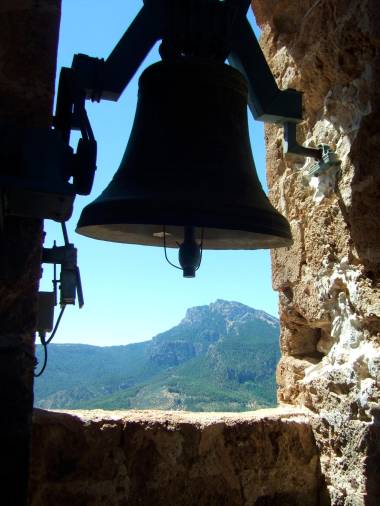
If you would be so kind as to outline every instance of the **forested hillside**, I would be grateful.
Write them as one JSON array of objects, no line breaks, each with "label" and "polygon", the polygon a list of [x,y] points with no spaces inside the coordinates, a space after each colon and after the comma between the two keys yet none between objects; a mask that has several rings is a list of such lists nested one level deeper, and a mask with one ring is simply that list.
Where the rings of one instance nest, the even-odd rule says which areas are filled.
[{"label": "forested hillside", "polygon": [[[131,408],[182,409],[196,411],[237,411],[272,406],[276,403],[275,368],[279,357],[279,327],[277,319],[266,313],[236,302],[218,301],[207,306],[194,307],[188,310],[184,319],[178,325],[146,342],[120,346],[101,347],[71,344],[50,344],[49,349],[49,360],[47,369],[43,375],[35,381],[36,406],[48,408],[87,408],[126,409]],[[38,346],[38,354],[42,351]]]}]

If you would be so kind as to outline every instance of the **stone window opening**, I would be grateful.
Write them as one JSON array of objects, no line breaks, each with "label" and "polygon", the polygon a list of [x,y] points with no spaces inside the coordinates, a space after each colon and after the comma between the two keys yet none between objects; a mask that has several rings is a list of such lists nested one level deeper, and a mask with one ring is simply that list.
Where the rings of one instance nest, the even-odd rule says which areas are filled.
[{"label": "stone window opening", "polygon": [[[304,142],[332,144],[343,164],[335,180],[318,180],[306,185],[300,172],[294,172],[290,161],[284,159],[277,142],[282,132],[276,125],[266,126],[268,178],[271,198],[276,205],[284,205],[296,240],[291,250],[273,252],[273,284],[280,293],[282,359],[279,365],[279,398],[287,403],[275,412],[252,415],[179,415],[163,413],[116,415],[109,419],[96,412],[79,415],[35,411],[32,462],[30,473],[30,502],[33,506],[49,504],[108,505],[135,504],[280,505],[376,505],[379,501],[379,317],[379,208],[378,135],[379,129],[377,79],[379,71],[378,40],[379,5],[369,0],[270,1],[253,0],[253,8],[262,32],[261,44],[280,87],[294,87],[304,91],[306,121],[299,129]],[[3,494],[9,504],[26,504],[27,448],[32,400],[33,343],[31,339],[35,294],[38,288],[42,224],[30,220],[6,219],[2,239],[2,254],[18,275],[12,279],[2,274],[1,320],[2,324],[2,383],[9,387],[1,393],[7,415],[2,431],[4,455],[7,461]],[[0,14],[2,48],[0,82],[2,115],[30,125],[49,125],[52,106],[53,80],[60,2],[56,0],[5,1]],[[319,354],[314,364],[302,344],[310,348],[309,334]],[[14,488],[15,475],[21,486]],[[303,325],[293,318],[302,316]]]}]

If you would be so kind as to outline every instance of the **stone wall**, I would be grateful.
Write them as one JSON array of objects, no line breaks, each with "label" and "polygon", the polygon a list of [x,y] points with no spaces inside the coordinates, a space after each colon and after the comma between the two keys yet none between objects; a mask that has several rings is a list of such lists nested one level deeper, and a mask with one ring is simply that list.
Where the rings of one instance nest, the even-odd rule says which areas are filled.
[{"label": "stone wall", "polygon": [[277,373],[280,402],[307,407],[321,416],[313,428],[321,453],[322,470],[326,478],[331,504],[380,504],[379,404],[380,326],[380,154],[379,79],[380,3],[374,0],[253,0],[253,8],[262,32],[261,44],[280,88],[294,88],[304,93],[304,122],[298,126],[299,141],[312,147],[324,142],[334,149],[341,161],[341,169],[311,178],[306,175],[312,160],[284,158],[282,151],[282,128],[272,124],[266,128],[267,166],[271,199],[289,220],[293,231],[294,245],[288,249],[273,251],[272,258],[274,288],[280,292],[281,344],[282,356]]},{"label": "stone wall", "polygon": [[60,413],[36,410],[34,417],[33,460],[31,471],[30,506],[117,506],[132,505],[155,506],[318,506],[323,491],[318,454],[308,416],[300,410],[278,409],[239,414],[191,413],[152,411],[103,412],[99,411]]},{"label": "stone wall", "polygon": [[[1,503],[20,506],[26,504],[28,467],[33,401],[34,335],[37,306],[37,293],[41,269],[42,237],[42,221],[33,219],[10,216],[3,216],[3,193],[0,192],[0,403],[2,410],[0,421],[0,444],[2,457],[1,486]],[[20,127],[49,127],[51,122],[60,10],[60,0],[0,0],[0,120]],[[14,175],[17,168],[3,157],[6,150],[2,149],[0,175]],[[4,138],[2,131],[0,137]]]}]

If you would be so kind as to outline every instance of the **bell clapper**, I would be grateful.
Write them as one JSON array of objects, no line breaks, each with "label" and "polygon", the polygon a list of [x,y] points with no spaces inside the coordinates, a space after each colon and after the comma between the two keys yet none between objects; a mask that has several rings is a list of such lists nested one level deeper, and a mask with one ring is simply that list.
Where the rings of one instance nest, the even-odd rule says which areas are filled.
[{"label": "bell clapper", "polygon": [[202,236],[200,245],[195,238],[195,227],[191,226],[184,226],[184,239],[181,244],[177,243],[179,247],[179,259],[180,267],[172,263],[168,258],[166,248],[166,237],[165,226],[163,235],[165,256],[168,263],[174,267],[183,270],[183,277],[188,278],[194,278],[196,272],[199,268],[202,260],[203,244],[203,227],[202,230]]},{"label": "bell clapper", "polygon": [[191,278],[195,277],[195,273],[198,269],[200,265],[202,256],[202,242],[200,246],[195,239],[195,227],[187,226],[184,229],[184,240],[179,249],[179,262],[183,271],[183,276],[187,278]]}]

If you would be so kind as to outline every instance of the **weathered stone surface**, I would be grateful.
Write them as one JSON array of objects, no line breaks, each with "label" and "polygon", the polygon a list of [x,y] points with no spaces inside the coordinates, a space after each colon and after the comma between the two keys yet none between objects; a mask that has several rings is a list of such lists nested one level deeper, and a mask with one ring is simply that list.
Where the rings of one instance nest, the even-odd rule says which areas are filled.
[{"label": "weathered stone surface", "polygon": [[364,424],[359,420],[341,416],[341,414],[336,410],[322,413],[320,418],[316,417],[312,419],[313,427],[318,447],[321,453],[321,465],[326,482],[325,496],[329,504],[366,505],[375,505],[379,504],[378,500],[379,466],[378,449],[380,437],[379,426],[375,427],[370,424]]},{"label": "weathered stone surface", "polygon": [[[380,499],[378,462],[380,458],[377,426],[379,409],[380,319],[380,173],[377,168],[380,164],[379,73],[380,3],[372,0],[254,0],[252,6],[263,31],[261,44],[280,88],[296,88],[304,93],[304,121],[298,128],[298,140],[306,145],[329,144],[341,161],[341,170],[310,178],[306,176],[311,160],[284,159],[281,146],[282,129],[274,124],[266,128],[268,181],[272,200],[291,222],[295,243],[290,249],[273,251],[273,286],[280,291],[281,345],[283,356],[278,367],[279,401],[306,406],[321,416],[315,435],[321,452],[322,469],[326,477],[331,504],[378,504]],[[367,465],[370,454],[372,465]]]},{"label": "weathered stone surface", "polygon": [[33,461],[31,469],[30,506],[59,506],[120,506],[124,505],[233,506],[251,505],[312,506],[320,504],[323,485],[320,475],[318,455],[308,415],[301,410],[277,409],[238,414],[168,412],[152,411],[107,412],[99,411],[58,413],[36,410],[34,416]]},{"label": "weathered stone surface", "polygon": [[[0,443],[3,461],[1,476],[2,488],[2,504],[22,506],[26,504],[33,397],[34,335],[37,307],[37,294],[40,275],[42,246],[42,220],[3,215],[4,204],[2,187],[0,207],[0,345],[0,404],[2,408],[2,416],[0,420]],[[22,127],[48,127],[51,123],[60,9],[60,0],[1,0],[0,5],[0,120]],[[15,165],[8,159],[0,165],[0,174],[15,174]]]},{"label": "weathered stone surface", "polygon": [[53,99],[60,14],[61,0],[2,0],[0,7],[1,42],[0,65],[0,103],[1,119],[8,119],[22,125],[47,127],[51,125]]}]

